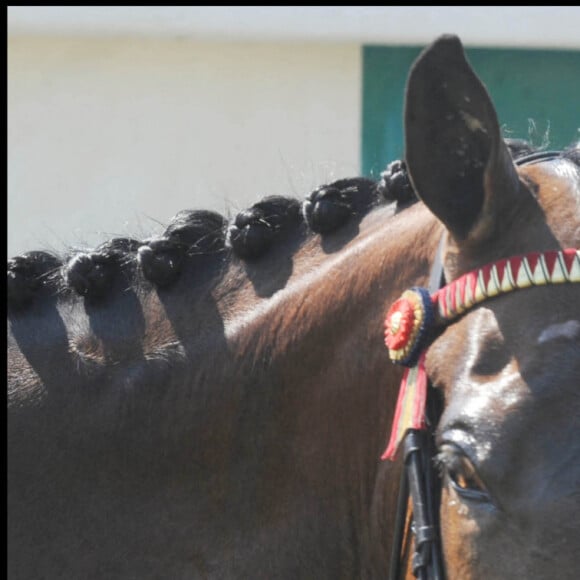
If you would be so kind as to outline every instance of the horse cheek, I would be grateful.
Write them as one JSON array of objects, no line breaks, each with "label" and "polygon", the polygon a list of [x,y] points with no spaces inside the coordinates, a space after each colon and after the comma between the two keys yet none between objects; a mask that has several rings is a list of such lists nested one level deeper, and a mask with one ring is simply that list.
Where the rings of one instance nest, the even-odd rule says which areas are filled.
[{"label": "horse cheek", "polygon": [[445,486],[442,491],[440,513],[442,542],[446,565],[446,576],[451,579],[473,580],[477,578],[475,572],[476,554],[474,548],[475,542],[480,528],[473,519],[468,518],[464,515],[465,509],[463,505]]}]

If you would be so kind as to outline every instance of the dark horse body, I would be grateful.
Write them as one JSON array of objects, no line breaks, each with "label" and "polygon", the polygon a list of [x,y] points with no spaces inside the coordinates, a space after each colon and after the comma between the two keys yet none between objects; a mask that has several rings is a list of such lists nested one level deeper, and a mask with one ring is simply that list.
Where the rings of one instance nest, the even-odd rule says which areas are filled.
[{"label": "dark horse body", "polygon": [[[165,240],[150,241],[137,251],[131,241],[59,265],[40,254],[9,266],[8,578],[268,578],[386,578],[389,563],[401,462],[381,462],[402,372],[389,362],[382,341],[382,322],[389,305],[409,286],[426,285],[439,242],[446,235],[445,274],[447,281],[491,261],[527,252],[580,247],[580,177],[578,149],[548,162],[516,168],[502,139],[492,103],[464,59],[458,39],[444,36],[419,58],[410,78],[406,104],[406,159],[413,186],[423,202],[405,209],[393,203],[362,212],[332,232],[324,230],[321,192],[309,198],[309,223],[322,234],[309,233],[294,205],[288,202],[271,248],[260,256],[250,227],[268,221],[255,213],[237,218],[225,246],[219,240],[225,224],[208,213],[195,227],[169,230]],[[426,366],[431,380],[445,395],[445,411],[438,429],[444,485],[441,507],[442,540],[449,579],[577,578],[580,574],[577,544],[580,531],[580,296],[577,284],[520,291],[479,306],[445,331],[430,348]],[[370,185],[364,180],[352,181],[353,191],[364,199]],[[341,201],[342,192],[339,187],[326,194]],[[203,233],[184,242],[184,231]],[[363,207],[378,205],[365,197]]]}]

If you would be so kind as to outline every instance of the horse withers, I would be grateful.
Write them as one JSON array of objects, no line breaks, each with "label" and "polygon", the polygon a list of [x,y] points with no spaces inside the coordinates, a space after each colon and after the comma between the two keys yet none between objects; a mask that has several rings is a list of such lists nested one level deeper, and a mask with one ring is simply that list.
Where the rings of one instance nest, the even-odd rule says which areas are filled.
[{"label": "horse withers", "polygon": [[[467,62],[458,38],[444,35],[420,55],[409,74],[405,110],[405,163],[394,163],[378,183],[362,178],[338,181],[315,190],[303,204],[281,197],[265,199],[229,223],[213,212],[181,212],[158,239],[109,241],[95,250],[61,258],[36,251],[8,261],[8,578],[290,579],[387,578],[392,558],[402,558],[401,573],[411,576],[410,533],[405,533],[400,551],[394,548],[396,507],[403,464],[401,449],[393,461],[381,461],[395,411],[403,368],[390,362],[383,344],[383,319],[406,289],[427,286],[439,250],[445,289],[422,296],[433,327],[417,354],[444,408],[433,437],[441,480],[440,527],[433,532],[441,546],[445,575],[451,580],[574,579],[580,576],[577,540],[580,534],[580,396],[580,261],[580,151],[577,146],[554,156],[532,156],[529,163],[514,163],[487,92]],[[399,328],[415,311],[402,309],[390,319],[391,346],[410,337]],[[421,203],[411,203],[406,171]],[[428,568],[415,568],[417,575],[429,576]]]}]

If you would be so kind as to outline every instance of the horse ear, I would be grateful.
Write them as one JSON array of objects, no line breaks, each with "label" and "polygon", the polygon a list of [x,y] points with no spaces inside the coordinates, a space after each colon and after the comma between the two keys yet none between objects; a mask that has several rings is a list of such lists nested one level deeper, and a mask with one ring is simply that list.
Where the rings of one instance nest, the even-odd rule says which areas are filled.
[{"label": "horse ear", "polygon": [[518,189],[518,178],[509,152],[501,136],[497,116],[492,102],[485,88],[467,61],[461,42],[456,36],[446,35],[438,39],[420,55],[411,70],[407,85],[405,107],[406,162],[411,180],[416,193],[449,230],[458,241],[491,235],[496,220]]}]

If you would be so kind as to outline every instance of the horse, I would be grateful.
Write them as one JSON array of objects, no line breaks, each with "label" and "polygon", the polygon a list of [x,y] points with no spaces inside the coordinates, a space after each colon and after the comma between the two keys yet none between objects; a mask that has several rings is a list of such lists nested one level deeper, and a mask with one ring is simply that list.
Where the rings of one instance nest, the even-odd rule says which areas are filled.
[{"label": "horse", "polygon": [[[271,195],[229,221],[210,211],[180,211],[162,235],[144,240],[114,238],[93,250],[59,257],[44,251],[29,252],[8,261],[8,577],[12,580],[37,578],[186,579],[381,579],[389,576],[433,578],[428,555],[440,552],[442,575],[451,580],[576,579],[580,574],[577,540],[580,534],[580,257],[580,147],[548,154],[503,139],[493,102],[469,63],[458,37],[446,34],[424,49],[410,70],[405,97],[405,160],[390,163],[379,179],[347,178],[318,187],[303,201]],[[404,493],[409,451],[395,440],[387,461],[382,459],[394,418],[402,418],[400,389],[414,372],[429,382],[419,419],[418,427],[400,422],[403,434],[419,433],[433,450],[423,462],[439,487],[428,526],[420,526],[421,501]]]}]

